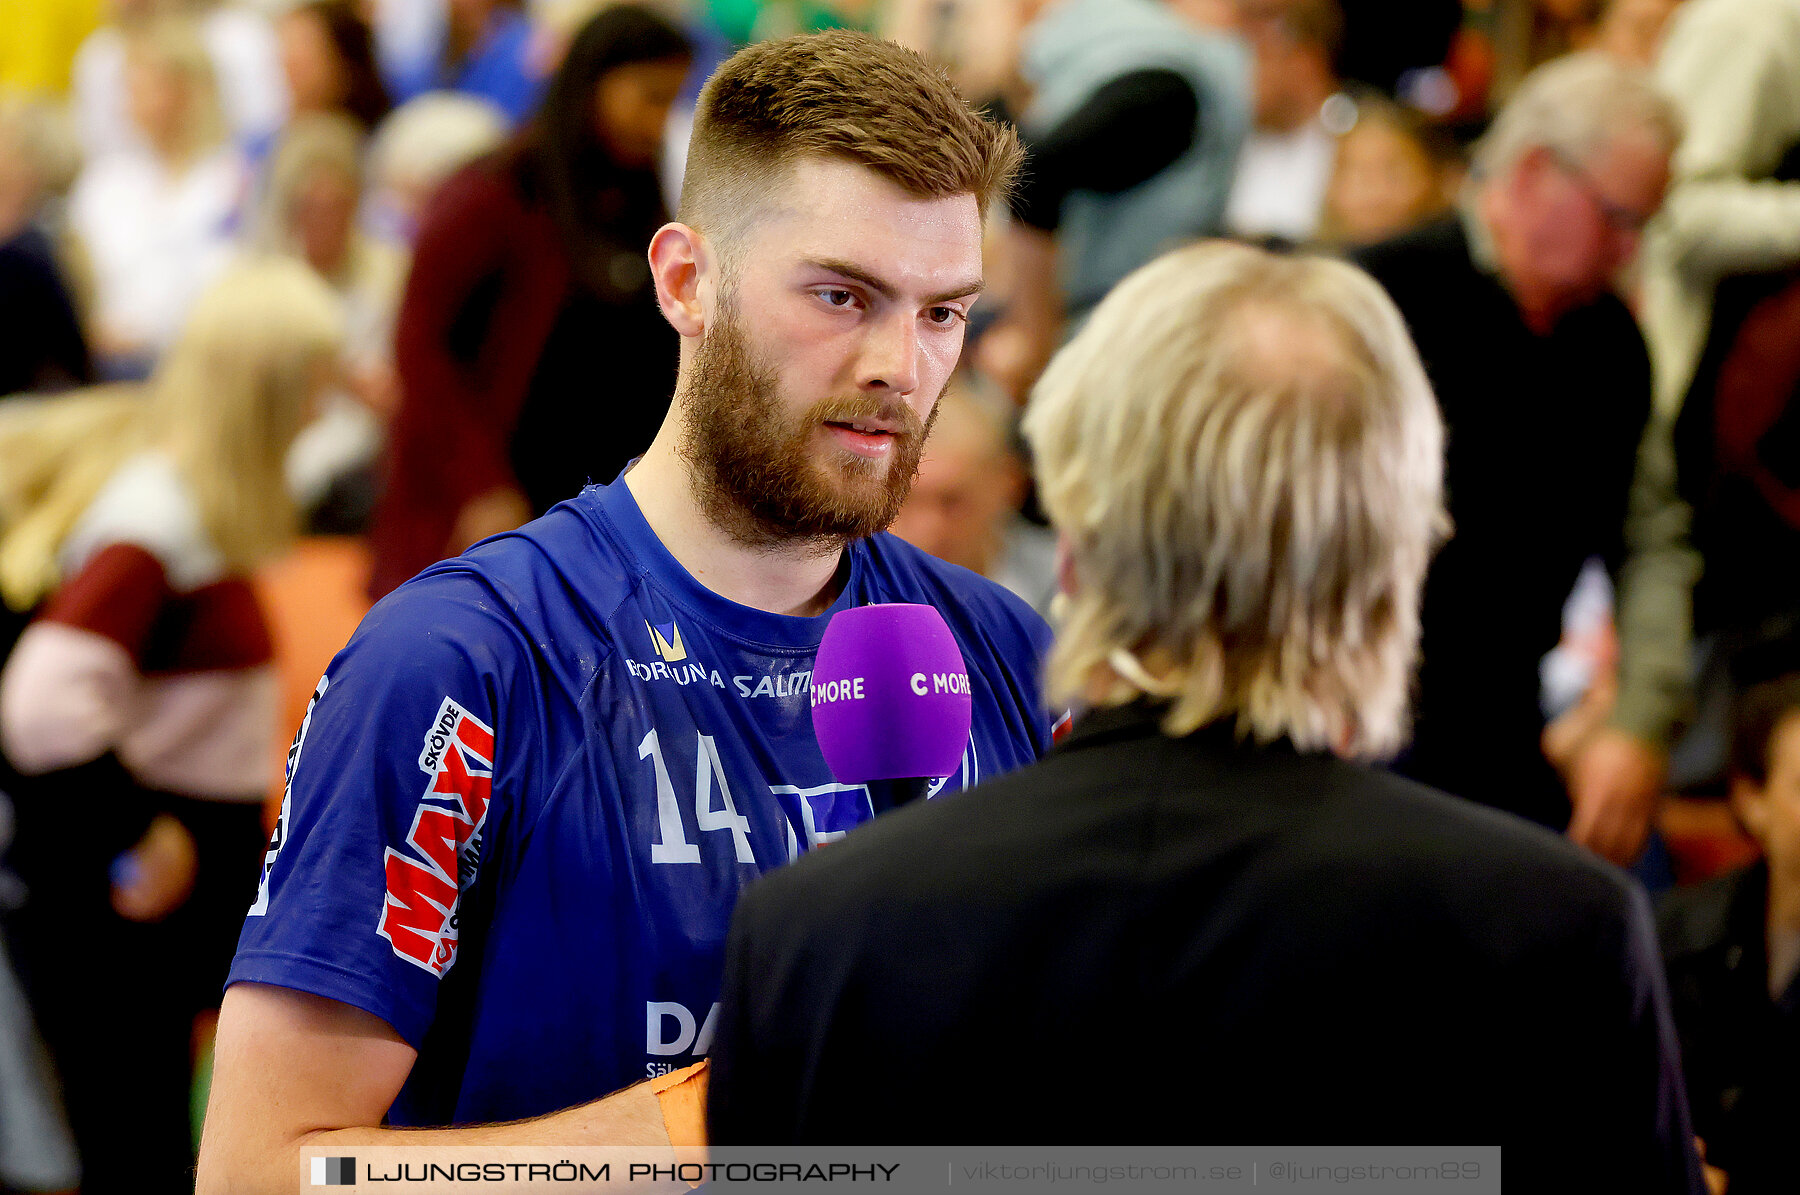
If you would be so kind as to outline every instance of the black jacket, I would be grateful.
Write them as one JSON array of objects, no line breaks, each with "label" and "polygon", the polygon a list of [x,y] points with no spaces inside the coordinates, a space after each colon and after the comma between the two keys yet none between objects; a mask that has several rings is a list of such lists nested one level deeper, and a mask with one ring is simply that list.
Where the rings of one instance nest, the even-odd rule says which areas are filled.
[{"label": "black jacket", "polygon": [[717,1144],[1502,1144],[1507,1178],[1522,1190],[1700,1191],[1667,1002],[1647,901],[1630,879],[1543,830],[1379,771],[1278,744],[1255,749],[1216,728],[1170,740],[1145,708],[1094,713],[1046,760],[954,798],[906,807],[750,887],[734,920],[712,1066],[710,1125]]},{"label": "black jacket", "polygon": [[1731,1174],[1731,1195],[1800,1191],[1800,1160],[1795,1151],[1795,1132],[1800,1123],[1800,978],[1791,983],[1778,1001],[1768,993],[1765,935],[1768,875],[1766,864],[1760,863],[1696,886],[1667,894],[1658,906],[1658,928],[1666,964],[1696,1134],[1706,1141],[1708,1161]]},{"label": "black jacket", "polygon": [[1623,530],[1636,454],[1650,410],[1650,365],[1642,336],[1625,305],[1609,294],[1567,313],[1547,336],[1530,330],[1500,279],[1476,264],[1462,221],[1450,217],[1359,252],[1354,259],[1383,285],[1406,320],[1438,399],[1446,427],[1445,485],[1454,534],[1434,559],[1426,581],[1414,742],[1399,766],[1407,776],[1560,829],[1570,817],[1566,793],[1540,751],[1539,661],[1561,638],[1563,606],[1586,559],[1597,556],[1616,570],[1624,554]]}]

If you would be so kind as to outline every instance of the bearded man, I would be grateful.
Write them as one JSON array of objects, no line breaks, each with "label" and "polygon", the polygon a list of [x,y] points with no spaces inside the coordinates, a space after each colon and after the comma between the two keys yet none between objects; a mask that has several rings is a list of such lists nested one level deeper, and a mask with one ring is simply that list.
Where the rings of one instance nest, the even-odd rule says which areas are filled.
[{"label": "bearded man", "polygon": [[[649,451],[620,477],[422,574],[378,605],[322,680],[290,754],[288,789],[225,996],[199,1190],[291,1190],[301,1146],[348,1154],[360,1145],[667,1144],[658,1098],[645,1083],[705,1056],[712,1036],[723,943],[737,892],[756,876],[880,813],[898,793],[833,783],[810,727],[807,683],[820,636],[835,610],[876,602],[927,602],[942,611],[969,664],[975,726],[954,789],[1029,762],[1049,748],[1050,727],[1036,676],[1049,630],[1010,593],[880,533],[903,501],[981,286],[982,212],[1005,191],[1020,154],[1012,131],[979,118],[923,59],[890,44],[842,31],[755,45],[721,66],[700,101],[679,216],[648,247],[661,310],[683,338],[675,404]],[[391,1126],[454,1126],[399,1137]]]}]

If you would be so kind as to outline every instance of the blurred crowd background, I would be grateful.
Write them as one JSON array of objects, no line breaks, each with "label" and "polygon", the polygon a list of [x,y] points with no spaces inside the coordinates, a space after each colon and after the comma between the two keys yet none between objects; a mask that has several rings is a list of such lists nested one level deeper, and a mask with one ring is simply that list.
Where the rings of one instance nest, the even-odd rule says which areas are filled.
[{"label": "blurred crowd background", "polygon": [[[0,730],[13,802],[0,804],[0,903],[13,972],[0,966],[0,1190],[141,1189],[146,1157],[180,1168],[193,1140],[185,1092],[203,1085],[207,1015],[254,886],[265,807],[281,798],[280,756],[320,672],[370,603],[420,569],[616,474],[648,445],[671,400],[678,340],[657,312],[643,249],[677,203],[686,133],[699,84],[737,45],[799,31],[846,25],[898,39],[939,61],[971,100],[1020,123],[1032,156],[1019,196],[989,220],[989,281],[898,535],[1004,583],[1048,615],[1055,565],[1013,426],[1039,370],[1110,285],[1165,247],[1207,235],[1342,252],[1396,269],[1390,238],[1466,219],[1485,180],[1470,150],[1535,69],[1570,56],[1611,61],[1659,85],[1690,134],[1673,156],[1667,205],[1635,203],[1598,160],[1559,160],[1612,231],[1604,277],[1644,329],[1654,380],[1606,371],[1581,385],[1645,390],[1637,415],[1608,430],[1578,412],[1488,410],[1493,432],[1558,445],[1553,469],[1519,458],[1504,481],[1511,550],[1597,520],[1608,524],[1554,580],[1555,651],[1528,659],[1539,723],[1515,734],[1573,790],[1609,730],[1629,732],[1659,798],[1649,843],[1627,831],[1603,851],[1659,889],[1736,874],[1768,841],[1728,803],[1733,695],[1785,671],[1800,594],[1800,441],[1791,400],[1800,370],[1800,199],[1800,4],[1782,0],[0,0],[0,512],[0,588],[6,600]],[[1461,609],[1498,627],[1534,619],[1507,568],[1462,559]],[[1614,631],[1614,584],[1659,552],[1672,598],[1635,636]],[[1618,710],[1621,668],[1660,649],[1686,674],[1655,709]],[[1748,1051],[1794,1039],[1795,989],[1770,984]],[[1483,315],[1446,288],[1444,320],[1482,353]],[[1738,1099],[1695,1094],[1703,1129]],[[119,1120],[159,1107],[127,1141]]]}]

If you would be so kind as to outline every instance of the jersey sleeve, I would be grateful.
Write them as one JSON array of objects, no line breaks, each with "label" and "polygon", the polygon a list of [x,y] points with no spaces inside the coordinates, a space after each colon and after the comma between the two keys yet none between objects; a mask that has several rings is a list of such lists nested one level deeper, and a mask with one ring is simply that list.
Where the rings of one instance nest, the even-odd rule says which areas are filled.
[{"label": "jersey sleeve", "polygon": [[537,753],[517,746],[540,720],[532,698],[512,702],[513,677],[530,671],[528,645],[492,591],[474,576],[450,571],[419,580],[377,606],[319,683],[288,754],[286,788],[254,900],[227,983],[259,982],[301,990],[355,1006],[382,1018],[418,1049],[436,1013],[440,981],[456,966],[467,928],[460,919],[502,821],[517,810],[517,794],[532,790],[521,770]]},{"label": "jersey sleeve", "polygon": [[1033,759],[1046,754],[1068,723],[1068,709],[1055,706],[1046,687],[1045,666],[1053,644],[1053,633],[1047,622],[1026,603],[1011,592],[994,585],[987,593],[991,609],[978,624],[997,665],[993,678],[997,694],[1014,709],[1027,728]]}]

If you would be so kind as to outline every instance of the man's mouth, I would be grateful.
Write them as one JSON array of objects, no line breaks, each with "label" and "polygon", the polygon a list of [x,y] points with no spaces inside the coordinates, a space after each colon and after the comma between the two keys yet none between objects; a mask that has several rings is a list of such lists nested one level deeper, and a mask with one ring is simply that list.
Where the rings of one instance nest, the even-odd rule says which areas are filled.
[{"label": "man's mouth", "polygon": [[827,421],[825,425],[834,440],[855,454],[870,459],[880,459],[891,453],[900,433],[900,429],[883,421],[874,419],[857,419],[838,421]]}]

